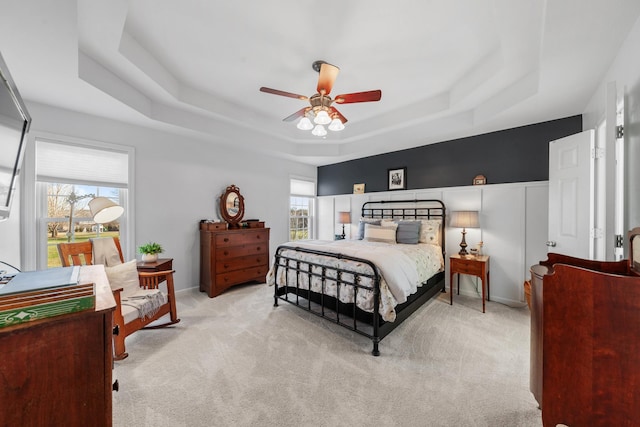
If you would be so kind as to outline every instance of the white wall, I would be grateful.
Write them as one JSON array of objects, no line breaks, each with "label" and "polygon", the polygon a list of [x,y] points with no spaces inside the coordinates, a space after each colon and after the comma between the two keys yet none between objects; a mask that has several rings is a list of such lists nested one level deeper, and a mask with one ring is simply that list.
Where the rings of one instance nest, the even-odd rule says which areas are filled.
[{"label": "white wall", "polygon": [[598,124],[605,116],[605,105],[607,85],[611,82],[615,83],[618,99],[625,98],[625,137],[627,152],[627,169],[626,213],[627,227],[632,228],[640,225],[640,163],[640,54],[640,17],[634,25],[618,52],[615,59],[590,100],[583,114],[583,123],[584,129],[595,129]]},{"label": "white wall", "polygon": [[[483,252],[490,257],[491,300],[515,306],[524,304],[523,281],[530,278],[530,267],[546,257],[547,250],[546,246],[548,221],[548,181],[523,183],[457,187],[404,191],[383,192],[355,195],[326,196],[319,198],[320,239],[332,239],[334,234],[341,232],[341,226],[336,223],[336,211],[351,210],[352,223],[346,230],[347,238],[355,238],[362,205],[365,201],[391,200],[439,199],[444,202],[448,213],[458,210],[479,210],[481,229],[467,229],[466,241],[471,248],[482,240],[484,244]],[[446,228],[445,233],[445,249],[447,254],[454,254],[460,250],[461,230]],[[476,280],[470,276],[462,276],[460,293],[480,297],[476,290]],[[448,272],[448,258],[445,265]],[[447,273],[447,287],[449,281]]]},{"label": "white wall", "polygon": [[[217,199],[228,185],[234,184],[239,187],[245,199],[246,209],[245,218],[260,218],[271,228],[271,252],[280,244],[288,240],[289,175],[316,179],[316,167],[247,151],[240,151],[225,145],[150,129],[29,102],[27,106],[33,118],[32,132],[103,142],[135,147],[135,247],[152,239],[162,244],[166,251],[162,256],[173,257],[176,274],[176,289],[198,286],[199,268],[199,241],[198,224],[201,219],[217,217]],[[20,260],[19,224],[13,211],[10,221],[0,224],[0,260],[19,260],[21,265],[33,265],[34,253],[26,253]],[[130,258],[136,257],[131,247],[126,256]]]}]

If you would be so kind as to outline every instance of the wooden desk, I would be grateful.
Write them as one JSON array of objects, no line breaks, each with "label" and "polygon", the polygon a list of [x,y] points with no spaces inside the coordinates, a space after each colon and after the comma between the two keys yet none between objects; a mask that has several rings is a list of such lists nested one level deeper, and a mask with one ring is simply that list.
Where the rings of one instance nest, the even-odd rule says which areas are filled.
[{"label": "wooden desk", "polygon": [[0,329],[0,347],[2,351],[0,367],[0,426],[112,426],[112,369],[113,361],[112,338],[115,302],[103,265],[93,266],[83,266],[80,271],[80,283],[96,283],[95,309],[51,317],[6,327]]},{"label": "wooden desk", "polygon": [[490,285],[489,276],[490,272],[489,263],[489,256],[472,256],[450,255],[450,303],[452,306],[453,300],[453,277],[455,273],[458,273],[458,295],[459,293],[459,288],[460,274],[464,274],[473,275],[481,278],[482,282],[482,311],[485,312],[485,287],[486,289],[486,300],[490,301]]}]

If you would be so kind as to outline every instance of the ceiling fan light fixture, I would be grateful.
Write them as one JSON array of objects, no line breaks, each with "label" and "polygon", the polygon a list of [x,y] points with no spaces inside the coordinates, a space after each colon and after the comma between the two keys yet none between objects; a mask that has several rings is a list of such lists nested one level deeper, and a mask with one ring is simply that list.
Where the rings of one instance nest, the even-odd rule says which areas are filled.
[{"label": "ceiling fan light fixture", "polygon": [[341,120],[337,118],[334,118],[328,127],[329,130],[334,131],[340,131],[344,129],[345,127]]},{"label": "ceiling fan light fixture", "polygon": [[302,117],[298,123],[297,126],[298,129],[303,130],[309,130],[313,129],[313,125],[309,119],[310,118],[304,117]]},{"label": "ceiling fan light fixture", "polygon": [[323,125],[317,124],[312,131],[312,134],[315,136],[323,136],[327,135],[327,132]]},{"label": "ceiling fan light fixture", "polygon": [[319,125],[325,125],[331,123],[331,119],[328,114],[326,110],[322,110],[318,112],[317,113],[314,119],[314,122]]}]

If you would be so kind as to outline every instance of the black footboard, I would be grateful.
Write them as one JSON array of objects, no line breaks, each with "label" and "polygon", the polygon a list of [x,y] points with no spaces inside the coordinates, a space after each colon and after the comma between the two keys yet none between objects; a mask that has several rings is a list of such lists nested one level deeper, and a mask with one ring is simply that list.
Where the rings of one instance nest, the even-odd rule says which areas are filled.
[{"label": "black footboard", "polygon": [[[444,289],[444,273],[440,272],[418,288],[418,292],[412,295],[406,302],[395,307],[396,317],[395,322],[385,322],[380,313],[380,276],[374,264],[368,260],[339,254],[283,245],[276,250],[273,271],[275,280],[274,305],[277,306],[280,299],[367,337],[373,341],[372,355],[376,356],[380,354],[378,346],[380,341],[420,306]],[[367,294],[373,298],[372,311],[366,311],[359,306],[359,296],[362,292]],[[311,254],[323,256],[322,262],[313,262],[302,258],[301,254]],[[339,263],[339,260],[354,261],[358,265]],[[279,284],[277,278],[283,279],[286,285]],[[337,262],[326,262],[330,258]]]}]

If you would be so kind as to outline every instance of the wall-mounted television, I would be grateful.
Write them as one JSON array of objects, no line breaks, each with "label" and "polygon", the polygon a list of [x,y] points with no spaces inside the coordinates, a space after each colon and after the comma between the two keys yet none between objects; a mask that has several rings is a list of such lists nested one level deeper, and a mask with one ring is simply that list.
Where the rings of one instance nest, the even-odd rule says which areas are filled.
[{"label": "wall-mounted television", "polygon": [[16,189],[26,143],[26,137],[31,121],[31,119],[0,52],[0,221],[5,220],[9,217],[12,200]]}]

